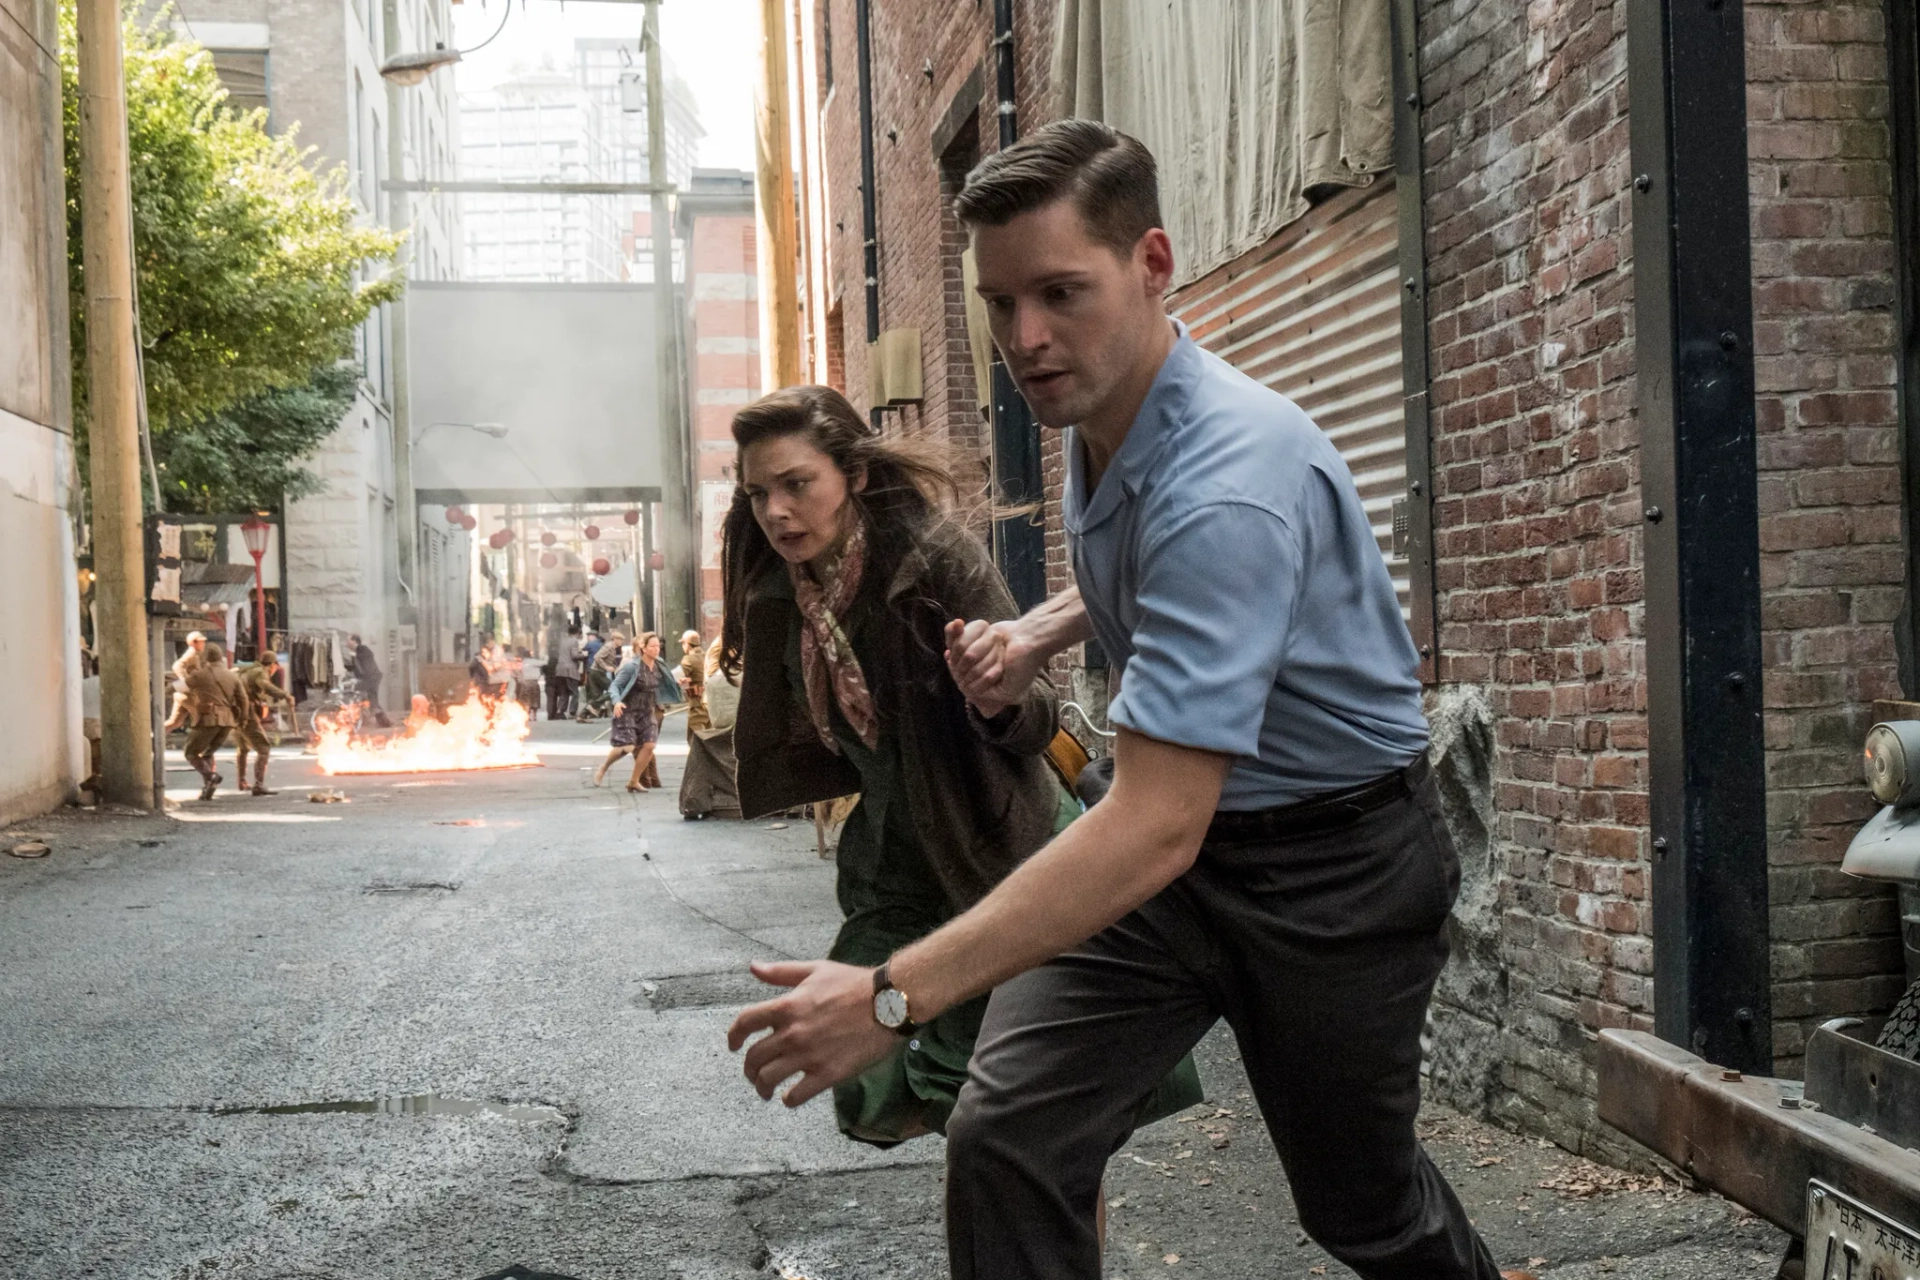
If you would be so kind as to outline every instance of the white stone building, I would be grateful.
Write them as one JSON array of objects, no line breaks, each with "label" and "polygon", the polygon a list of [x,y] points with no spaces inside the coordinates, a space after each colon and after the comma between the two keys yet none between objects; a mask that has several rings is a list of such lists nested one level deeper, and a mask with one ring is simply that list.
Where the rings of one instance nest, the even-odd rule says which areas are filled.
[{"label": "white stone building", "polygon": [[[383,178],[429,179],[450,177],[458,145],[451,72],[442,68],[414,86],[389,85],[379,69],[392,56],[443,47],[453,38],[448,0],[177,0],[177,29],[211,49],[224,83],[242,104],[266,105],[274,132],[297,128],[300,142],[315,148],[318,168],[344,167],[349,191],[369,222],[406,228],[405,270],[411,279],[449,279],[458,272],[458,206],[451,197],[393,193],[382,186]],[[422,568],[467,558],[466,537],[436,512],[416,514],[407,482],[408,429],[404,377],[404,303],[382,309],[363,326],[355,346],[366,376],[341,425],[310,464],[327,485],[325,493],[290,503],[285,513],[286,622],[293,633],[358,632],[374,647],[388,675],[382,698],[391,707],[405,706],[418,662],[447,655],[453,630],[464,630],[465,576],[446,581]],[[440,599],[435,592],[457,590],[458,600]],[[422,616],[435,620],[420,634]]]}]

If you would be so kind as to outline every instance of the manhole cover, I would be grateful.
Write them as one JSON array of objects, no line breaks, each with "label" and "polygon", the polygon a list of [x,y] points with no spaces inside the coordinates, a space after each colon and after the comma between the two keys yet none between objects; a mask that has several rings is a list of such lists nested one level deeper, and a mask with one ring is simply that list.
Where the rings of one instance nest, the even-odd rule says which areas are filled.
[{"label": "manhole cover", "polygon": [[780,989],[764,984],[743,969],[711,973],[674,976],[642,982],[642,995],[634,1002],[659,1012],[676,1009],[723,1007],[742,1007],[772,998],[780,993]]},{"label": "manhole cover", "polygon": [[555,1273],[535,1270],[517,1265],[480,1277],[479,1280],[576,1280],[576,1278]]},{"label": "manhole cover", "polygon": [[430,882],[407,882],[401,883],[373,882],[363,887],[362,892],[366,894],[394,894],[420,892],[455,892],[459,886],[454,882]]}]

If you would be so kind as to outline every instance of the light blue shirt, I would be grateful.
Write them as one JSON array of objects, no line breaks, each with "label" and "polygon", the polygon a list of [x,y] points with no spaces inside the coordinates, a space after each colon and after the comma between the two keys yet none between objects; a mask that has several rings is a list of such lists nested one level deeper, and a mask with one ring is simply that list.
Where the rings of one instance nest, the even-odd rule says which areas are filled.
[{"label": "light blue shirt", "polygon": [[1097,638],[1122,674],[1109,714],[1114,722],[1157,740],[1236,756],[1219,807],[1229,810],[1262,809],[1369,782],[1412,762],[1428,742],[1415,651],[1392,584],[1348,468],[1331,442],[1297,406],[1199,347],[1176,321],[1177,339],[1121,447],[1090,496],[1080,441],[1070,432],[1063,514],[1078,584]]}]

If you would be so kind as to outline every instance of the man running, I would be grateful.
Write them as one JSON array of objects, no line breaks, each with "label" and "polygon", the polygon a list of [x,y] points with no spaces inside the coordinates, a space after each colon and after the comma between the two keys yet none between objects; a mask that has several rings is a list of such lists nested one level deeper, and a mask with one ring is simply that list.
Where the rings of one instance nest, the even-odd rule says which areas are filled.
[{"label": "man running", "polygon": [[880,1057],[895,1036],[981,991],[994,993],[948,1136],[948,1226],[952,1274],[962,1280],[1093,1280],[1101,1274],[1095,1221],[1101,1173],[1140,1097],[1223,1016],[1230,1023],[1308,1234],[1367,1280],[1492,1280],[1501,1275],[1454,1194],[1417,1143],[1420,1039],[1430,993],[1444,963],[1458,868],[1429,773],[1416,656],[1367,518],[1343,458],[1299,408],[1201,349],[1163,309],[1175,259],[1160,219],[1154,158],[1137,142],[1093,121],[1066,121],[1047,127],[975,168],[959,198],[996,344],[1041,423],[1069,430],[1063,512],[1078,586],[1012,623],[954,622],[948,632],[950,666],[978,712],[990,718],[1015,702],[1057,652],[1096,637],[1123,674],[1109,713],[1118,731],[1112,792],[969,911],[873,970],[823,962],[755,966],[761,978],[794,991],[743,1012],[729,1035],[734,1048],[759,1031],[745,1068],[764,1097],[796,1075],[784,1098],[795,1106]]},{"label": "man running", "polygon": [[[253,796],[271,796],[277,793],[265,787],[271,745],[264,720],[275,703],[283,705],[291,712],[295,705],[292,698],[278,683],[279,668],[277,654],[268,649],[256,663],[237,669],[235,674],[248,700],[248,710],[235,726],[233,735],[236,745],[236,787],[242,791],[250,791]],[[247,781],[249,750],[255,755],[255,776],[250,787]]]}]

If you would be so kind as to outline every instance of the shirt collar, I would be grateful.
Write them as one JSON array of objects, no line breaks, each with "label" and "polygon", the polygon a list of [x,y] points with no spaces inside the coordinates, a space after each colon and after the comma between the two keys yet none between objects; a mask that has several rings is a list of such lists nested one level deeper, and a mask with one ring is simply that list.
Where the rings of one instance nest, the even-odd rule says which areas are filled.
[{"label": "shirt collar", "polygon": [[1183,322],[1172,319],[1176,338],[1116,455],[1102,477],[1098,489],[1089,495],[1086,489],[1085,462],[1076,427],[1067,438],[1067,470],[1062,520],[1070,533],[1079,535],[1109,519],[1124,501],[1136,495],[1162,449],[1172,427],[1189,400],[1199,368],[1199,349]]}]

